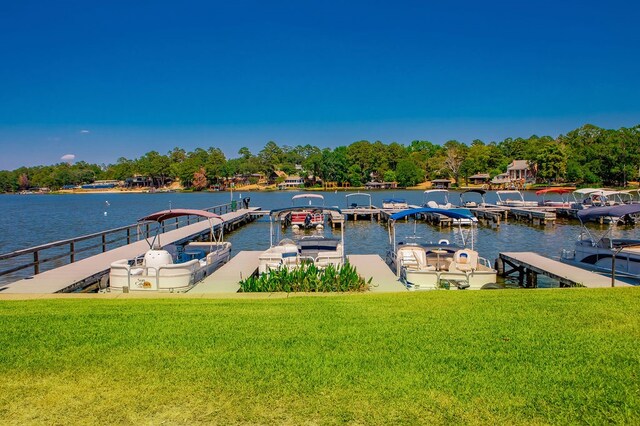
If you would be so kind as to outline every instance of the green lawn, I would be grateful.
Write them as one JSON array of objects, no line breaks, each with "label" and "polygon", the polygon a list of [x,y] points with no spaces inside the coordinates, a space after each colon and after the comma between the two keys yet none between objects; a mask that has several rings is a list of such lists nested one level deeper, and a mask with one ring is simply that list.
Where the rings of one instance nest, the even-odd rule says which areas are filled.
[{"label": "green lawn", "polygon": [[640,288],[618,289],[518,290],[408,293],[389,295],[355,295],[248,300],[174,299],[120,299],[0,301],[0,423],[30,424],[193,423],[362,424],[577,424],[640,424]]}]

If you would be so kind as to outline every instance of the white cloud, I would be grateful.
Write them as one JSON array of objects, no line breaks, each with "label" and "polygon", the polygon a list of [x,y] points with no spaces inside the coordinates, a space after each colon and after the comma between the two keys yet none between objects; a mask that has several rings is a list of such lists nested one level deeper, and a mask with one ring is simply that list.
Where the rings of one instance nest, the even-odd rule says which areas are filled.
[{"label": "white cloud", "polygon": [[81,129],[79,133],[83,134],[87,134],[91,132],[90,131],[85,129],[82,130]]},{"label": "white cloud", "polygon": [[69,162],[69,163],[74,161],[75,157],[75,155],[73,154],[65,154],[60,158],[62,161]]}]

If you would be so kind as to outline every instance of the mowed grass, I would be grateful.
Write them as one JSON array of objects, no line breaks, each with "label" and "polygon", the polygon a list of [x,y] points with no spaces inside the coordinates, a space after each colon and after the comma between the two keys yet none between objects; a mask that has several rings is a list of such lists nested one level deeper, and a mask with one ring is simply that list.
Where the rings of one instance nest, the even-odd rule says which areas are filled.
[{"label": "mowed grass", "polygon": [[640,288],[633,289],[433,292],[384,295],[352,295],[251,300],[171,299],[119,299],[0,301],[0,423],[38,424],[238,424],[461,424],[640,424]]}]

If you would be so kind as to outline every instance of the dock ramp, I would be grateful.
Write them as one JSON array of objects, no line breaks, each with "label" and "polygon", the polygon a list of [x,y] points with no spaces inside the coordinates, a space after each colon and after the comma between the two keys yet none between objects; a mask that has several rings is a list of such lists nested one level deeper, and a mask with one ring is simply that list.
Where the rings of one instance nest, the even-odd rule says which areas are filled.
[{"label": "dock ramp", "polygon": [[[598,288],[611,287],[611,278],[574,266],[531,252],[506,252],[499,254],[498,265],[498,271],[503,275],[508,275],[514,273],[518,273],[521,284],[525,277],[530,284],[536,282],[535,277],[536,274],[541,274],[559,281],[561,286],[581,286],[589,288]],[[616,280],[615,287],[627,287],[632,285],[621,281]],[[505,264],[513,269],[507,272]]]},{"label": "dock ramp", "polygon": [[257,272],[259,261],[259,257],[264,251],[241,251],[227,263],[202,281],[189,291],[189,294],[218,293],[237,293],[240,288],[239,282],[243,279],[245,279]]},{"label": "dock ramp", "polygon": [[406,287],[399,281],[397,277],[379,255],[358,255],[354,254],[347,256],[349,262],[366,281],[372,278],[371,287],[371,292],[400,292],[407,291]]}]

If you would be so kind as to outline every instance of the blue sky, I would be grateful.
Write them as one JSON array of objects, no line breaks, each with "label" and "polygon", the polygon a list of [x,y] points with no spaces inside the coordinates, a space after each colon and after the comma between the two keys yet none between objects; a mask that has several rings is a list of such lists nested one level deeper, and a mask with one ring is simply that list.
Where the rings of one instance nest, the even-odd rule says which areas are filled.
[{"label": "blue sky", "polygon": [[165,153],[176,145],[188,150],[216,145],[232,158],[243,145],[256,152],[269,140],[288,145],[307,144],[332,147],[363,139],[406,143],[419,138],[441,143],[453,138],[467,143],[476,138],[488,141],[534,134],[556,136],[588,122],[607,128],[629,127],[640,123],[640,32],[636,29],[640,5],[633,1],[499,2],[458,1],[454,2],[395,2],[163,1],[33,1],[0,2],[0,122],[0,170],[26,165],[58,163],[64,154],[74,154],[77,160],[101,163],[115,162],[119,156],[136,157],[153,149]]}]

